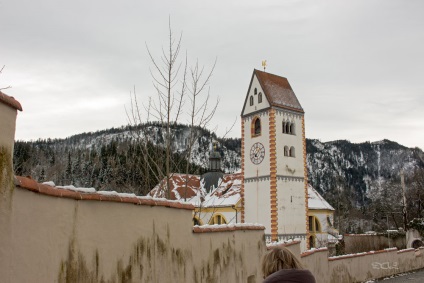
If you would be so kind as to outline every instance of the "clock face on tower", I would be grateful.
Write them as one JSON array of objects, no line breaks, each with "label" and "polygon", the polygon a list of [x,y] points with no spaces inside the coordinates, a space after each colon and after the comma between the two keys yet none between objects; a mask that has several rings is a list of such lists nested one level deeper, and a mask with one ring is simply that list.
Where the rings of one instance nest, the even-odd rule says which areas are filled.
[{"label": "clock face on tower", "polygon": [[250,152],[250,156],[252,163],[256,164],[260,164],[263,160],[265,156],[265,149],[262,143],[258,142],[256,142],[251,148]]}]

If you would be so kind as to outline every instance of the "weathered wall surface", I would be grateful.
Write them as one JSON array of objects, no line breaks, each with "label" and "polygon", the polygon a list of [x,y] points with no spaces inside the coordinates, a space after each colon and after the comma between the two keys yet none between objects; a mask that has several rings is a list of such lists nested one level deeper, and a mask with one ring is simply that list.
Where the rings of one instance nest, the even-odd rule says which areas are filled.
[{"label": "weathered wall surface", "polygon": [[324,248],[315,250],[302,254],[302,261],[306,266],[315,276],[317,283],[361,282],[384,277],[421,268],[424,268],[424,259],[423,255],[424,249],[408,249],[399,251],[395,248],[380,251],[363,253],[328,258],[328,250]]},{"label": "weathered wall surface", "polygon": [[[261,282],[260,261],[266,250],[263,227],[251,226],[238,227],[222,225],[217,228],[192,226],[192,210],[188,206],[177,208],[157,204],[159,201],[151,200],[151,205],[137,205],[122,197],[101,196],[100,194],[80,194],[39,184],[28,179],[19,177],[18,182],[32,182],[36,189],[27,189],[17,186],[13,191],[10,208],[0,215],[1,224],[0,235],[0,277],[3,282],[200,282]],[[295,255],[299,256],[306,266],[315,275],[317,282],[362,282],[424,267],[424,249],[410,249],[398,251],[394,249],[328,258],[327,248],[308,251],[300,255],[300,243],[285,244]]]},{"label": "weathered wall surface", "polygon": [[[229,231],[224,227],[219,231],[206,229],[192,226],[192,210],[154,205],[138,205],[108,201],[88,200],[77,200],[63,197],[51,196],[16,187],[9,212],[8,227],[0,227],[0,252],[0,276],[2,282],[261,282],[260,261],[263,254],[266,250],[263,228],[251,227],[256,230],[239,230]],[[67,191],[58,189],[54,192],[65,193]],[[3,237],[9,233],[12,237]]]},{"label": "weathered wall surface", "polygon": [[1,131],[0,138],[0,146],[2,146],[7,147],[10,152],[13,152],[13,149],[15,133],[16,122],[17,110],[11,107],[10,106],[0,102],[0,122],[1,128],[0,126]]}]

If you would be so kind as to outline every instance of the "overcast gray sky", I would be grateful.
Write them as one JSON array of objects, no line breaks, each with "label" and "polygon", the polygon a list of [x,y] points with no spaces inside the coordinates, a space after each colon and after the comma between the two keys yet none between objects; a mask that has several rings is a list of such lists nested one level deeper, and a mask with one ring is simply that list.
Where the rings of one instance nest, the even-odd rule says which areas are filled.
[{"label": "overcast gray sky", "polygon": [[213,98],[219,96],[221,103],[209,129],[218,125],[218,136],[238,117],[237,123],[229,136],[240,137],[240,113],[253,69],[261,69],[261,60],[268,60],[267,71],[288,78],[306,113],[306,136],[324,141],[346,139],[354,142],[375,141],[387,138],[409,147],[417,146],[424,149],[424,117],[422,110],[424,103],[424,1],[417,0],[311,1],[282,0],[270,1],[201,1],[197,0],[163,1],[37,0],[0,0],[0,66],[7,65],[0,78],[0,87],[13,86],[4,92],[20,101],[24,110],[18,114],[16,138],[25,140],[43,138],[64,138],[75,134],[121,126],[127,124],[124,106],[130,104],[130,92],[135,85],[140,100],[146,100],[154,91],[149,71],[150,63],[145,44],[149,45],[154,55],[160,55],[160,47],[166,44],[169,15],[176,33],[183,32],[183,49],[192,63],[196,59],[208,69],[217,58],[217,65],[209,86]]}]

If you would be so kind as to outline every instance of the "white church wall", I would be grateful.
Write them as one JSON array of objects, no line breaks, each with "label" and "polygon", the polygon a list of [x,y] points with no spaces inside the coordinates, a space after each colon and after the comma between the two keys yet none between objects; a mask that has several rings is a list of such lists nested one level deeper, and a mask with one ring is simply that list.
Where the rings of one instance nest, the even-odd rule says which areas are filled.
[{"label": "white church wall", "polygon": [[[270,169],[270,163],[269,140],[269,116],[268,112],[263,112],[260,114],[243,118],[245,120],[244,125],[245,140],[244,143],[245,148],[244,151],[245,162],[244,173],[245,178],[255,177],[262,176],[268,176]],[[253,164],[251,160],[251,154],[250,156],[252,146],[259,141],[265,148],[265,155],[263,161],[259,164]],[[261,135],[257,136],[251,136],[251,126],[252,122],[255,117],[259,117],[261,121]]]},{"label": "white church wall", "polygon": [[[277,169],[278,175],[284,175],[296,177],[304,178],[304,170],[303,147],[302,119],[300,114],[294,114],[290,112],[282,110],[277,110],[276,121],[276,145],[278,154],[277,159]],[[282,132],[282,127],[283,121],[289,121],[295,124],[295,134],[287,134]],[[286,145],[289,149],[294,146],[295,152],[295,157],[285,156],[284,153],[284,148]]]},{"label": "white church wall", "polygon": [[302,251],[306,250],[306,210],[304,190],[304,185],[303,181],[277,180],[277,191],[278,223],[278,234],[288,234],[287,237],[292,238],[296,238],[302,241]]},{"label": "white church wall", "polygon": [[[266,108],[270,107],[270,105],[266,98],[264,93],[256,76],[253,77],[253,78],[251,87],[248,93],[248,94],[247,98],[245,102],[243,115],[246,115],[253,112],[265,109]],[[262,101],[260,104],[258,101],[259,93],[263,94],[262,95]],[[250,97],[253,97],[253,105],[250,105]],[[255,96],[254,91],[256,87],[257,93]]]}]

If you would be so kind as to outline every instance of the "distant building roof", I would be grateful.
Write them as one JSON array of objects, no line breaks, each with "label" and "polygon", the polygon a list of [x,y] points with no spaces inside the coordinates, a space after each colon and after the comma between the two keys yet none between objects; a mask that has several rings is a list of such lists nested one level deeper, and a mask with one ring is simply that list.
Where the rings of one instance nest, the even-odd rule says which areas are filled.
[{"label": "distant building roof", "polygon": [[238,203],[241,198],[241,189],[242,173],[237,173],[235,174],[228,174],[224,175],[222,179],[219,183],[217,187],[205,196],[205,200],[202,204],[203,207],[225,207],[234,206]]},{"label": "distant building roof", "polygon": [[[208,192],[205,187],[206,181],[203,176],[193,175],[179,174],[173,173],[170,179],[171,200],[179,200],[189,202],[196,206],[210,207],[213,206],[232,206],[237,204],[241,197],[240,193],[241,187],[241,182],[242,178],[241,173],[231,174],[225,174],[221,173],[216,186],[215,184],[208,194]],[[165,178],[164,180],[149,192],[148,196],[156,198],[167,198]],[[188,181],[186,187],[186,176]]]},{"label": "distant building roof", "polygon": [[302,107],[299,102],[296,96],[287,79],[279,76],[261,71],[255,69],[254,71],[269,103],[273,106],[284,108],[299,112],[304,112]]},{"label": "distant building roof", "polygon": [[[200,201],[198,200],[206,194],[202,191],[203,187],[200,182],[200,176],[187,174],[172,173],[170,180],[170,188],[171,192],[170,197],[171,200],[181,200],[194,203]],[[167,178],[166,177],[147,194],[154,198],[167,198],[167,189],[166,182]]]},{"label": "distant building roof", "polygon": [[312,210],[336,210],[310,185],[308,185],[308,208]]},{"label": "distant building roof", "polygon": [[7,105],[15,109],[22,111],[22,107],[20,103],[12,97],[7,95],[0,91],[0,102],[2,102]]}]

